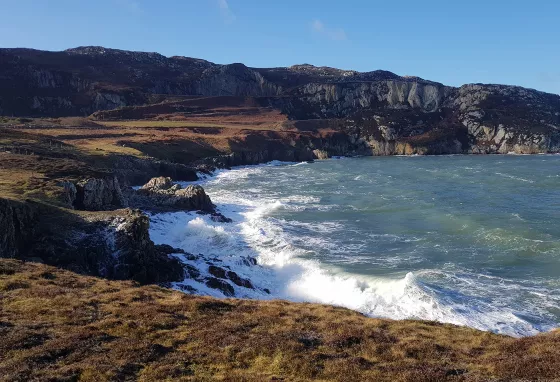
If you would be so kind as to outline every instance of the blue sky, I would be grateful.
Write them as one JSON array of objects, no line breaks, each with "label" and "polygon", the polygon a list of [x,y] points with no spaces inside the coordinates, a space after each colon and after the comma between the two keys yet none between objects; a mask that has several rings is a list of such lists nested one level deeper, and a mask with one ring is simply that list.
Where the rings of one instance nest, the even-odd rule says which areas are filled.
[{"label": "blue sky", "polygon": [[399,0],[395,1],[361,0],[332,1],[324,0],[158,0],[0,0],[0,47],[26,47],[51,50],[59,50],[82,45],[100,45],[113,48],[159,52],[167,56],[180,55],[202,58],[218,63],[242,62],[253,67],[287,66],[300,63],[307,63],[364,71],[379,69],[389,70],[401,75],[414,75],[456,86],[474,82],[514,84],[560,94],[560,0],[502,0]]}]

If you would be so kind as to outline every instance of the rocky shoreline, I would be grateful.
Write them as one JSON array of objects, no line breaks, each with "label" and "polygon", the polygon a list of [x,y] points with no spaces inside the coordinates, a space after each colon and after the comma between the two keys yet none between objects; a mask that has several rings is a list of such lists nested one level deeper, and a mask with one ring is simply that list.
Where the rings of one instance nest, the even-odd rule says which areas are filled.
[{"label": "rocky shoreline", "polygon": [[[339,156],[429,155],[455,154],[560,153],[560,96],[514,86],[475,84],[452,87],[415,77],[402,76],[380,70],[365,73],[300,64],[285,68],[250,68],[242,64],[220,65],[203,60],[184,57],[167,57],[154,53],[130,52],[100,47],[81,47],[60,52],[46,52],[27,49],[0,49],[2,75],[0,97],[0,156],[0,166],[7,185],[0,184],[0,226],[7,227],[0,236],[0,256],[35,260],[92,275],[157,283],[175,281],[190,273],[169,255],[169,249],[156,246],[148,236],[149,218],[141,212],[202,211],[216,221],[227,222],[229,218],[220,214],[202,188],[196,186],[180,187],[172,182],[198,180],[198,173],[210,173],[218,169],[276,161],[314,161]],[[250,285],[226,269],[207,273],[212,285],[227,290],[222,282]],[[146,184],[137,191],[130,186]]]}]

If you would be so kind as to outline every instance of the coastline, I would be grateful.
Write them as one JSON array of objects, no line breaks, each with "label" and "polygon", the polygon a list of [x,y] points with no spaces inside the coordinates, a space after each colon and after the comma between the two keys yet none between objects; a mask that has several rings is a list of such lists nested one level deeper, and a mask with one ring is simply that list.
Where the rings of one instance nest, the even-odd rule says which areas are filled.
[{"label": "coastline", "polygon": [[[436,297],[427,295],[411,272],[399,279],[381,280],[370,279],[351,274],[345,274],[337,270],[333,272],[323,264],[298,259],[297,255],[286,253],[280,255],[281,259],[276,260],[269,255],[262,256],[262,249],[257,244],[260,239],[268,240],[268,226],[265,230],[258,224],[263,224],[261,217],[282,206],[282,201],[272,201],[267,205],[241,205],[232,200],[219,199],[218,211],[233,219],[233,223],[217,223],[193,212],[187,213],[182,212],[150,215],[152,226],[149,234],[157,244],[166,244],[196,253],[201,252],[202,259],[190,260],[179,254],[175,256],[188,266],[195,267],[204,275],[209,276],[205,268],[210,263],[232,270],[252,283],[252,290],[235,286],[235,297],[265,300],[278,298],[291,301],[320,303],[349,308],[372,317],[396,319],[422,319],[473,327],[480,330],[492,331],[520,337],[534,335],[543,331],[526,328],[524,332],[509,330],[502,332],[491,326],[490,322],[469,322],[446,307],[438,307],[435,311],[430,308],[440,304]],[[290,166],[313,165],[306,162],[284,162],[274,161],[265,164],[242,166],[217,170],[206,178],[195,182],[181,182],[182,185],[203,184],[214,181],[220,176],[235,176],[236,173],[275,166]],[[183,282],[173,283],[174,288],[185,292],[218,297],[232,297],[215,289],[207,288],[200,282],[187,278]],[[378,305],[386,306],[385,314],[372,314],[362,305],[366,299],[371,300],[372,290]],[[418,295],[425,301],[422,306],[404,313],[395,311],[391,304],[414,305],[418,305]],[[243,260],[249,257],[256,258],[259,262],[257,266],[248,265]],[[331,288],[326,294],[324,290],[314,290],[319,284],[321,289]],[[410,300],[409,292],[416,296],[416,300]],[[284,269],[291,268],[289,276]],[[363,296],[351,299],[357,294]]]}]

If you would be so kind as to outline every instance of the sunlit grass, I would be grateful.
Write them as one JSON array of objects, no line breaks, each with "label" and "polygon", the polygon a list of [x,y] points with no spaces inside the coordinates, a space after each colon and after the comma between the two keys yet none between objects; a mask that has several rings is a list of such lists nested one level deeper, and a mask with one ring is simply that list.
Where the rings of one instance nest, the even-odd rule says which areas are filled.
[{"label": "sunlit grass", "polygon": [[368,318],[347,309],[315,304],[298,304],[279,301],[219,300],[213,298],[192,296],[154,286],[141,287],[131,282],[118,282],[82,276],[43,265],[0,259],[0,291],[2,295],[0,357],[0,374],[4,380],[77,380],[92,381],[136,379],[143,381],[172,380],[298,380],[349,381],[360,380],[393,381],[478,380],[554,380],[560,369],[560,333],[517,339],[467,328],[422,321],[393,321]]}]

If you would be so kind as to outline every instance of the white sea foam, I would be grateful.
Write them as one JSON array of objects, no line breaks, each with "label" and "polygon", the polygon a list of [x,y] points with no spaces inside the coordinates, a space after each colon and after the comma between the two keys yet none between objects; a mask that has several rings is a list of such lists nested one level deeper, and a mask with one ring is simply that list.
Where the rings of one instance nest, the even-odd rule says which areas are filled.
[{"label": "white sea foam", "polygon": [[522,182],[535,183],[533,180],[529,180],[524,178],[518,177],[511,175],[498,172],[494,173],[497,175],[499,175],[508,178],[516,180],[522,181]]},{"label": "white sea foam", "polygon": [[[151,236],[156,243],[166,243],[195,254],[205,254],[205,259],[189,260],[183,255],[175,255],[182,261],[199,269],[204,277],[208,274],[207,259],[213,259],[251,281],[256,288],[251,289],[234,286],[236,296],[261,299],[276,298],[332,304],[354,309],[371,316],[404,319],[410,318],[434,320],[519,336],[532,334],[548,329],[534,326],[513,307],[493,301],[486,302],[482,288],[491,288],[494,281],[479,283],[480,275],[443,270],[439,271],[427,270],[393,275],[389,277],[377,277],[353,274],[311,259],[309,251],[297,243],[302,240],[314,247],[328,249],[338,244],[329,241],[329,235],[343,228],[338,222],[302,222],[271,216],[283,210],[296,211],[300,208],[313,208],[320,205],[320,199],[314,196],[294,195],[283,197],[263,193],[257,185],[245,190],[236,190],[235,185],[241,179],[246,179],[266,171],[265,166],[239,168],[229,171],[219,171],[211,178],[205,180],[210,196],[223,214],[233,219],[234,223],[215,223],[206,216],[182,212],[152,215]],[[197,293],[223,297],[222,293],[192,279],[174,285],[179,289],[194,288]],[[371,240],[398,242],[410,242],[423,240],[415,237],[406,237],[371,233]],[[459,289],[447,293],[438,286],[421,280],[437,280],[447,278]],[[559,302],[547,299],[546,291],[528,289],[538,297],[544,307]],[[290,235],[290,229],[311,231],[312,236],[295,238]],[[248,256],[258,258],[259,266],[249,266],[242,260]],[[517,284],[499,280],[504,293]],[[407,261],[411,263],[421,261],[412,256]],[[353,262],[360,261],[360,257],[348,258]],[[394,261],[405,261],[406,257],[401,256]],[[351,244],[346,247],[351,249],[361,244]],[[389,263],[392,257],[386,257],[384,262]],[[484,236],[486,241],[494,238]],[[276,167],[282,163],[272,163]]]}]

